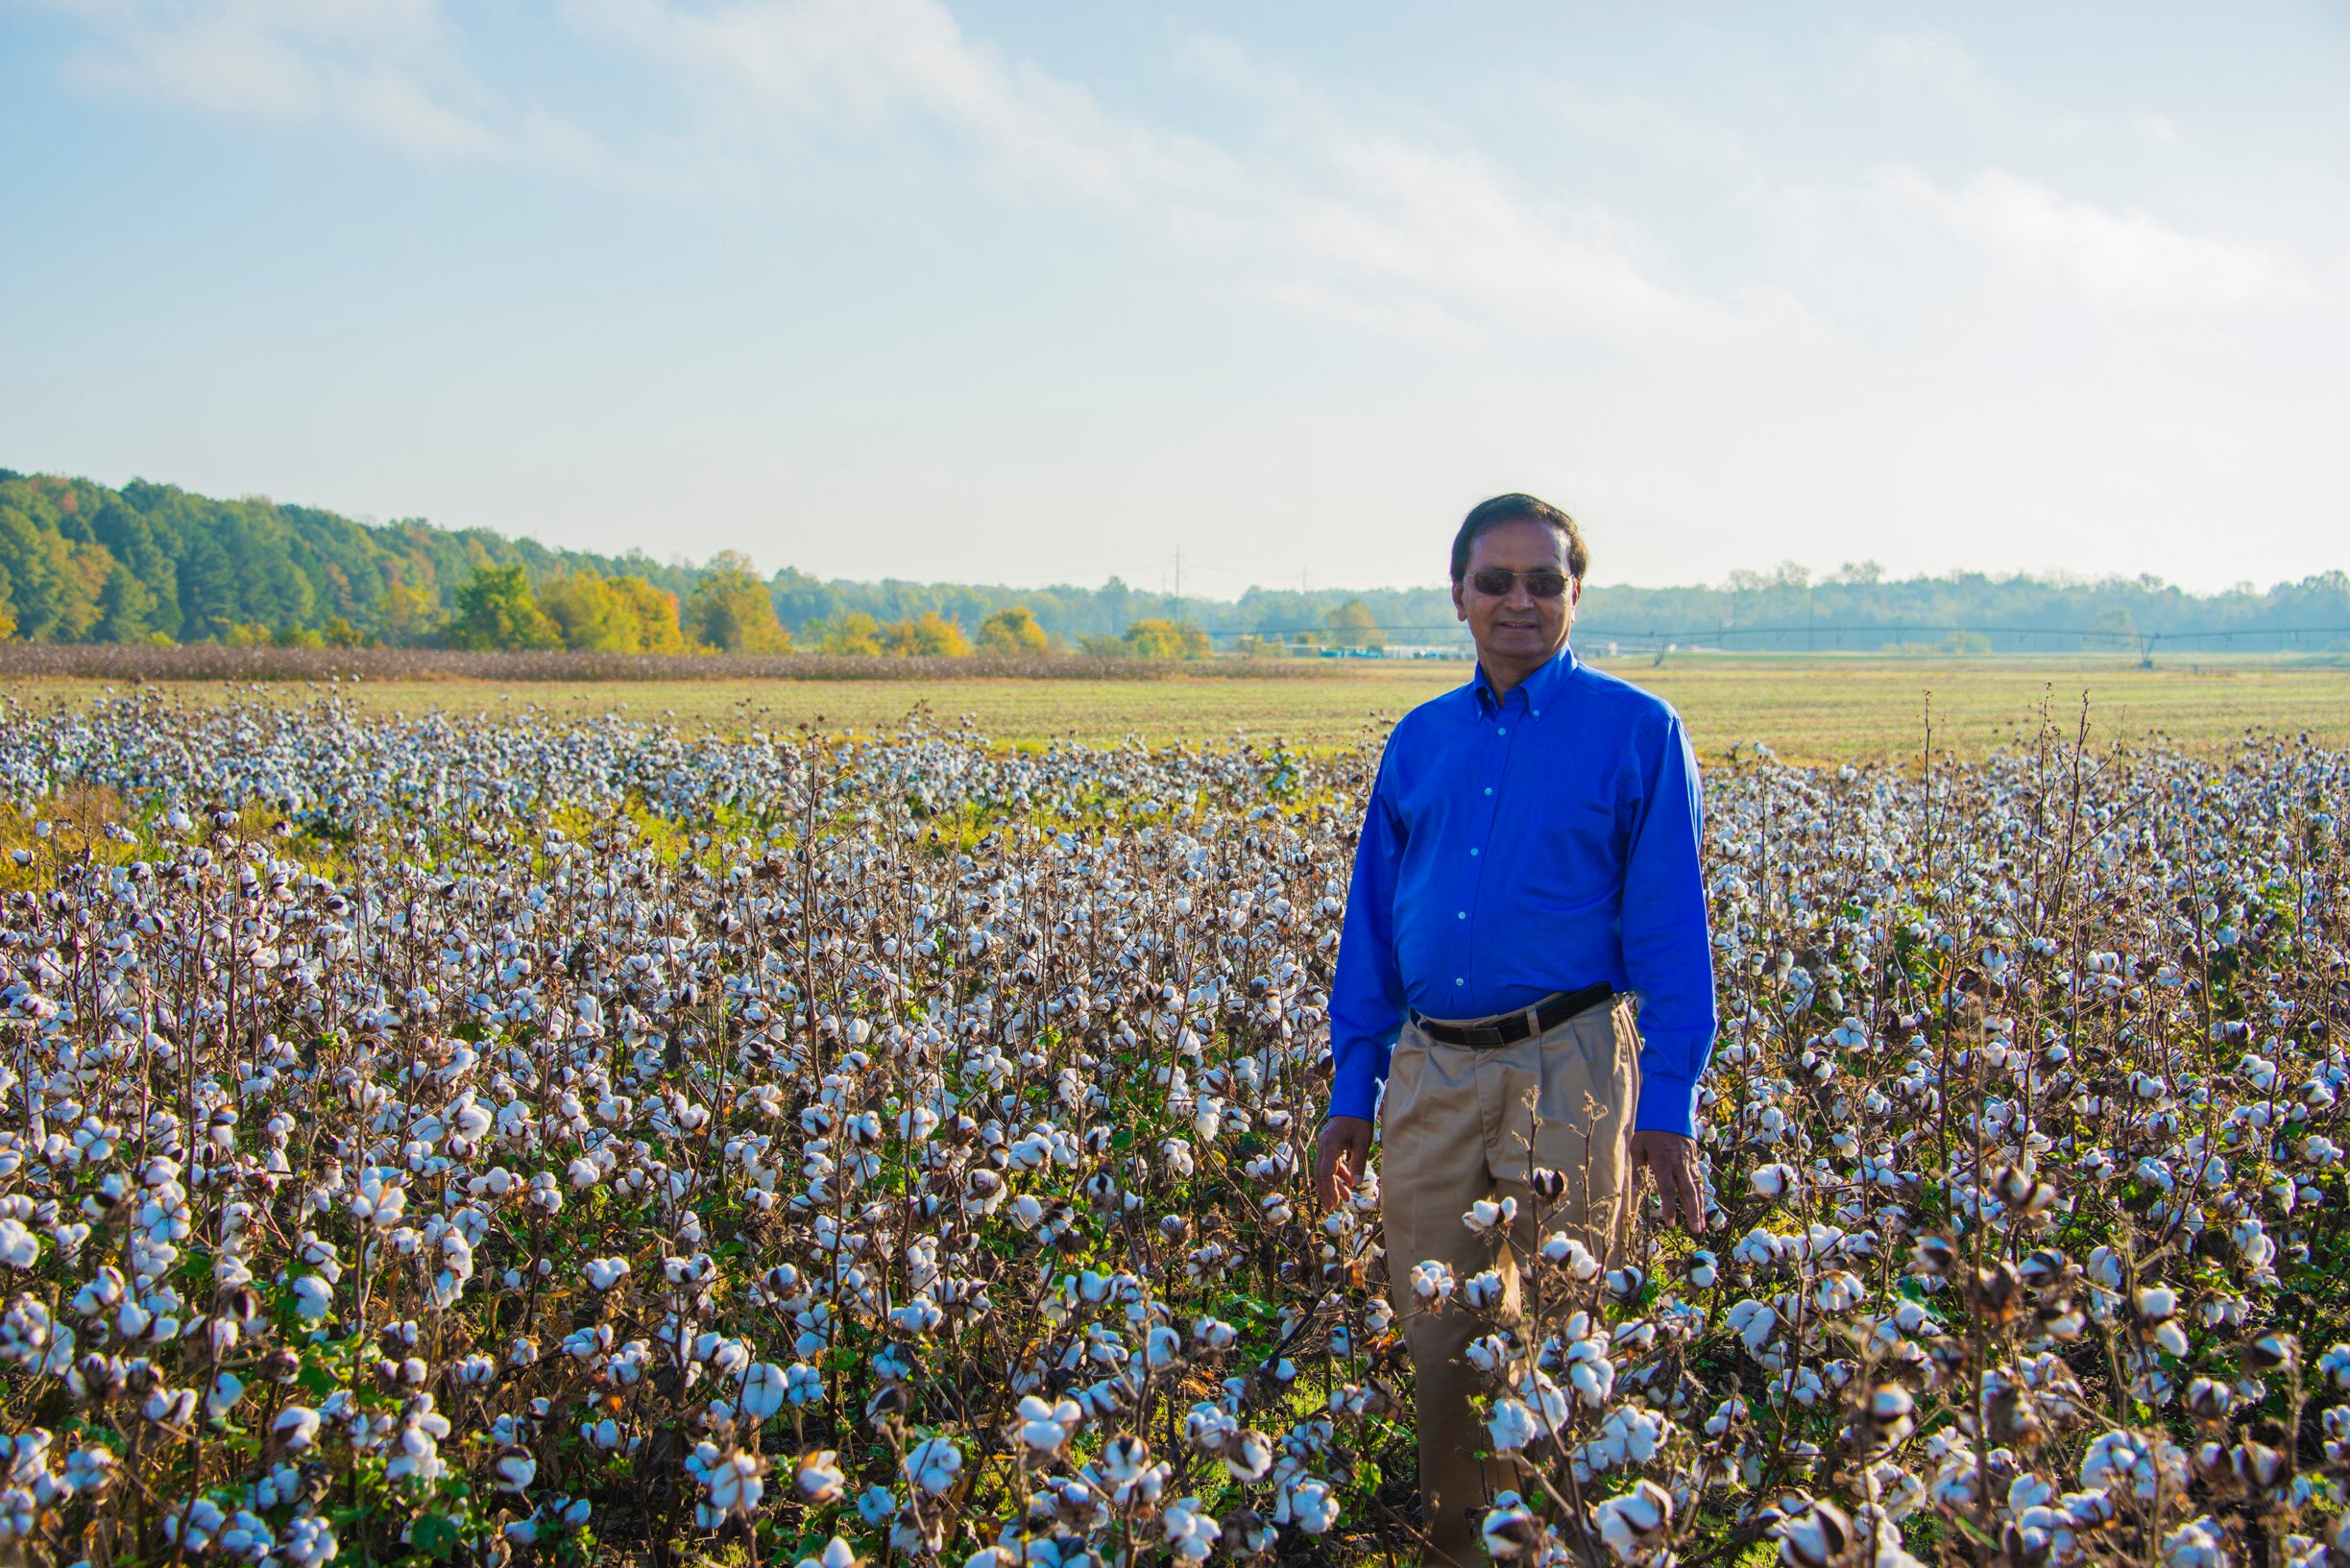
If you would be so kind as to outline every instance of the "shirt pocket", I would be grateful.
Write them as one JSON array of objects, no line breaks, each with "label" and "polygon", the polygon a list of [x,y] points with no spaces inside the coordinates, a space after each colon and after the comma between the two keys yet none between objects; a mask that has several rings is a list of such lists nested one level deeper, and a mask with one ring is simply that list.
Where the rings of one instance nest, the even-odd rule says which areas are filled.
[{"label": "shirt pocket", "polygon": [[[1548,805],[1533,821],[1533,847],[1545,858],[1537,875],[1542,880],[1564,877],[1578,883],[1596,873],[1604,875],[1620,872],[1622,856],[1613,806],[1587,799],[1569,798]],[[1565,890],[1572,897],[1588,896],[1592,889],[1578,885]]]}]

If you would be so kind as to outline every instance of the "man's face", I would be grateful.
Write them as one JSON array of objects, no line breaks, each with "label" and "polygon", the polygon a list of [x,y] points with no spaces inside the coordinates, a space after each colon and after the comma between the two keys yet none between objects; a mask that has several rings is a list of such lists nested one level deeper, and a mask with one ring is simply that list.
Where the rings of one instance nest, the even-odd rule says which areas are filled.
[{"label": "man's face", "polygon": [[[1499,523],[1472,540],[1466,575],[1452,590],[1457,613],[1468,625],[1481,661],[1490,666],[1527,670],[1548,660],[1567,639],[1582,584],[1569,573],[1567,540],[1562,531],[1535,519],[1521,519]],[[1565,592],[1548,599],[1533,595],[1523,580],[1523,573],[1539,569],[1553,570],[1567,579]],[[1482,592],[1475,584],[1479,571],[1498,567],[1517,574],[1506,593]]]}]

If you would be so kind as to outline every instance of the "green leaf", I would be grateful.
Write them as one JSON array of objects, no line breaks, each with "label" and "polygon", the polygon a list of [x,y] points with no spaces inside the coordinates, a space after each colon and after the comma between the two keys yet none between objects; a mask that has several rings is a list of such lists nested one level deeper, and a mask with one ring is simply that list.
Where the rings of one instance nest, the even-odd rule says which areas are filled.
[{"label": "green leaf", "polygon": [[462,1543],[462,1532],[459,1523],[445,1514],[427,1513],[418,1517],[411,1530],[411,1543],[438,1560],[448,1560]]}]

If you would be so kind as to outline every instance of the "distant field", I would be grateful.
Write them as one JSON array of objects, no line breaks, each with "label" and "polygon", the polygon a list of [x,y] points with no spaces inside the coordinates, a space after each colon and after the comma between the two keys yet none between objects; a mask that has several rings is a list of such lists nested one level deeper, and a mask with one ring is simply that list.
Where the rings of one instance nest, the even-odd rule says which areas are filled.
[{"label": "distant field", "polygon": [[[1790,760],[1830,760],[1913,755],[1922,747],[1927,692],[1942,744],[1974,757],[2035,729],[2043,701],[2069,729],[2088,692],[2094,738],[2140,737],[2156,731],[2198,749],[2237,738],[2247,729],[2311,734],[2331,744],[2350,744],[2350,667],[2250,660],[2142,669],[2115,663],[1986,659],[1959,661],[1719,656],[1680,658],[1662,667],[1629,660],[1609,667],[1676,704],[1708,757],[1758,738]],[[286,701],[335,690],[376,712],[529,715],[567,719],[615,712],[699,729],[812,724],[829,731],[894,729],[919,702],[948,724],[966,715],[1002,742],[1033,745],[1060,736],[1102,745],[1132,735],[1151,742],[1229,743],[1237,737],[1335,749],[1379,734],[1408,708],[1467,678],[1464,663],[1339,665],[1321,679],[1221,677],[1054,682],[998,679],[921,681],[471,682],[278,683],[256,688]],[[6,687],[19,701],[80,703],[114,687],[89,679],[12,679]],[[177,702],[212,703],[255,687],[189,682],[152,686]]]}]

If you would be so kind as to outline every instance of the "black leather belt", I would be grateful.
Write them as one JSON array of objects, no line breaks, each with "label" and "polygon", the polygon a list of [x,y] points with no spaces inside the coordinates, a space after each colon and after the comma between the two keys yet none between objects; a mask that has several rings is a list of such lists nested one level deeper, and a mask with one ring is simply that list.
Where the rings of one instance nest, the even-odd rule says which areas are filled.
[{"label": "black leather belt", "polygon": [[1448,1045],[1480,1049],[1498,1049],[1544,1032],[1574,1016],[1613,998],[1611,984],[1601,982],[1575,991],[1561,993],[1525,1009],[1474,1022],[1449,1023],[1435,1021],[1414,1009],[1410,1014],[1413,1024],[1430,1038]]}]

